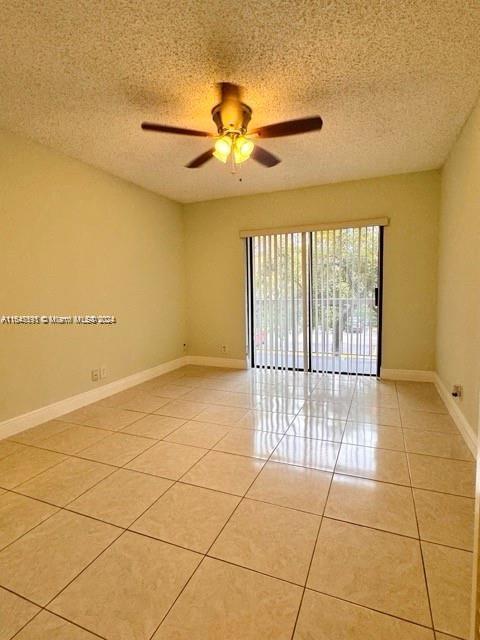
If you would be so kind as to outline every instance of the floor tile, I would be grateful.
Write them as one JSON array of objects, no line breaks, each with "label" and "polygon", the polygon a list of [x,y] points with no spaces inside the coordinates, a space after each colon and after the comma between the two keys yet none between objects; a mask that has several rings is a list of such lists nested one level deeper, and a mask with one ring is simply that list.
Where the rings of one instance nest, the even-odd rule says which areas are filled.
[{"label": "floor tile", "polygon": [[210,405],[206,407],[196,415],[196,420],[229,426],[233,426],[243,418],[245,417],[249,410],[244,408],[220,406],[216,405]]},{"label": "floor tile", "polygon": [[20,432],[11,436],[10,440],[20,443],[27,444],[34,444],[39,440],[43,439],[61,432],[71,427],[71,423],[56,420],[52,420],[47,422],[26,430]]},{"label": "floor tile", "polygon": [[209,449],[219,442],[229,432],[231,428],[220,425],[209,423],[193,421],[189,421],[165,438],[166,441]]},{"label": "floor tile", "polygon": [[16,491],[25,495],[60,506],[64,506],[76,498],[81,494],[114,471],[113,467],[86,460],[75,458],[70,458],[65,461],[42,473],[17,487]]},{"label": "floor tile", "polygon": [[0,460],[14,453],[20,452],[24,448],[22,444],[9,440],[2,440],[0,443]]},{"label": "floor tile", "polygon": [[217,389],[198,388],[190,391],[182,398],[189,401],[228,406],[239,407],[248,409],[251,405],[250,398],[250,394],[240,393]]},{"label": "floor tile", "polygon": [[268,395],[260,395],[256,396],[252,396],[251,405],[253,409],[261,411],[266,411],[290,414],[295,414],[302,408],[305,403],[305,399]]},{"label": "floor tile", "polygon": [[289,426],[293,421],[295,416],[293,414],[279,413],[252,410],[247,412],[243,417],[232,425],[236,427],[278,433],[284,433],[288,430]]},{"label": "floor tile", "polygon": [[472,564],[472,556],[469,552],[429,543],[423,542],[422,546],[430,598],[435,629],[466,639],[469,635],[471,590]]},{"label": "floor tile", "polygon": [[302,592],[300,587],[242,568],[212,559],[206,558],[195,574],[155,635],[152,640],[267,640],[290,640],[294,626]]},{"label": "floor tile", "polygon": [[320,521],[320,517],[291,509],[252,500],[244,499],[231,517],[210,551],[209,555],[279,578],[304,585],[311,558]]},{"label": "floor tile", "polygon": [[122,429],[122,433],[127,433],[135,435],[157,439],[162,439],[180,427],[185,424],[185,420],[166,416],[154,415],[148,415]]},{"label": "floor tile", "polygon": [[119,408],[107,407],[94,403],[69,414],[62,416],[62,420],[93,427],[116,431],[124,428],[142,417],[140,413]]},{"label": "floor tile", "polygon": [[375,424],[386,426],[394,426],[398,427],[401,425],[400,414],[399,410],[395,408],[391,408],[371,406],[353,405],[353,403],[348,415],[348,421]]},{"label": "floor tile", "polygon": [[329,494],[325,515],[332,518],[404,535],[418,538],[414,504],[411,489],[407,487],[354,477],[335,474]]},{"label": "floor tile", "polygon": [[389,408],[398,408],[398,399],[395,386],[388,386],[390,387],[381,386],[386,383],[377,382],[375,386],[362,386],[360,383],[356,388],[353,397],[353,403],[357,405],[370,406],[375,406]]},{"label": "floor tile", "polygon": [[189,392],[189,389],[187,387],[174,384],[162,384],[156,383],[149,388],[149,391],[152,395],[156,395],[164,398],[175,399],[179,398],[183,396]]},{"label": "floor tile", "polygon": [[444,413],[448,412],[435,387],[432,383],[423,383],[400,382],[396,383],[399,402],[400,406],[417,410]]},{"label": "floor tile", "polygon": [[202,378],[195,375],[185,374],[175,380],[175,385],[183,386],[189,390],[198,387],[202,381]]},{"label": "floor tile", "polygon": [[[332,391],[343,388],[349,388],[354,390],[358,383],[358,376],[354,375],[336,374],[324,374],[322,373],[315,376],[317,384],[315,388],[321,388],[328,389]],[[362,378],[363,382],[367,380],[367,378]],[[311,377],[312,373],[308,376]]]},{"label": "floor tile", "polygon": [[46,450],[28,447],[19,452],[11,455],[0,460],[0,486],[7,489],[12,488],[66,459],[67,456]]},{"label": "floor tile", "polygon": [[69,505],[69,509],[82,514],[96,518],[120,527],[126,528],[165,492],[173,484],[169,480],[124,469],[118,469],[117,471],[78,498]]},{"label": "floor tile", "polygon": [[351,406],[351,410],[353,411],[365,409],[372,407],[378,409],[399,409],[398,398],[397,400],[396,394],[384,395],[377,395],[373,393],[369,394],[363,393],[365,394],[353,395]]},{"label": "floor tile", "polygon": [[414,489],[414,496],[421,538],[427,541],[465,549],[471,551],[473,550],[474,522],[474,499],[418,489]]},{"label": "floor tile", "polygon": [[328,401],[343,402],[347,403],[351,402],[355,389],[356,388],[350,385],[344,386],[336,386],[328,388],[322,386],[318,386],[312,389],[309,394],[309,399],[315,401],[322,401],[320,402]]},{"label": "floor tile", "polygon": [[124,465],[149,448],[155,443],[152,439],[129,434],[123,433],[113,433],[106,438],[96,444],[81,451],[78,455],[85,458],[99,462],[119,466]]},{"label": "floor tile", "polygon": [[398,484],[410,485],[410,481],[406,455],[402,452],[376,448],[352,445],[346,444],[342,444],[338,458],[335,472],[361,477]]},{"label": "floor tile", "polygon": [[190,470],[182,479],[182,481],[191,484],[238,495],[243,496],[250,486],[253,481],[264,465],[263,461],[256,459],[214,451],[211,451]]},{"label": "floor tile", "polygon": [[317,514],[322,514],[330,485],[332,474],[327,472],[292,465],[273,462],[267,462],[247,493],[248,498],[254,499]]},{"label": "floor tile", "polygon": [[33,619],[15,638],[15,640],[98,640],[98,636],[94,635],[83,629],[43,609],[40,614]]},{"label": "floor tile", "polygon": [[235,496],[195,486],[177,483],[170,489],[152,506],[142,516],[132,527],[132,530],[203,553],[205,554],[241,499]]},{"label": "floor tile", "polygon": [[169,401],[167,398],[162,398],[151,394],[143,390],[135,389],[128,389],[99,401],[103,406],[112,407],[117,407],[128,410],[149,413],[154,412]]},{"label": "floor tile", "polygon": [[190,420],[199,415],[206,406],[203,404],[179,400],[172,400],[165,404],[159,409],[156,412],[157,414],[167,416]]},{"label": "floor tile", "polygon": [[[464,634],[464,608],[470,593],[463,575],[471,557],[475,466],[470,454],[432,384],[382,382],[363,377],[187,366],[85,407],[59,420],[53,420],[0,441],[0,584],[42,605],[54,597],[72,621],[46,610],[25,621],[14,640],[93,640],[98,635],[112,640],[226,640],[248,639],[314,640],[391,640],[433,640],[417,526],[422,540],[436,625],[436,640],[454,640]],[[314,542],[306,522],[318,523],[323,522],[310,577],[295,633],[294,626]],[[179,563],[171,557],[171,550],[196,558],[179,579]],[[103,452],[115,462],[91,460],[84,452],[116,441]],[[127,440],[147,445],[122,465]],[[0,640],[10,640],[10,629],[0,623]],[[223,558],[200,557],[210,549]],[[0,617],[2,613],[2,589],[0,585]]]},{"label": "floor tile", "polygon": [[184,474],[197,462],[205,455],[206,450],[196,447],[192,447],[164,441],[160,441],[147,451],[139,456],[127,465],[128,468],[142,472],[151,474],[174,480],[178,479]]},{"label": "floor tile", "polygon": [[49,609],[109,639],[116,640],[148,640],[201,560],[201,555],[127,531],[52,602]]},{"label": "floor tile", "polygon": [[261,431],[242,429],[233,429],[226,435],[215,445],[214,449],[223,452],[253,457],[263,459],[268,459],[282,438],[282,434],[278,434]]},{"label": "floor tile", "polygon": [[298,415],[294,420],[287,433],[288,435],[292,435],[322,440],[341,442],[345,426],[345,421],[324,418],[320,418],[313,416],[302,416]]},{"label": "floor tile", "polygon": [[434,431],[450,433],[458,435],[458,431],[455,424],[452,419],[448,414],[442,414],[401,408],[402,427],[410,429],[419,429],[427,431]]},{"label": "floor tile", "polygon": [[343,438],[343,443],[365,446],[402,451],[404,451],[404,446],[403,431],[397,427],[391,427],[366,423],[347,422]]},{"label": "floor tile", "polygon": [[9,640],[30,620],[35,616],[40,609],[35,605],[12,593],[4,589],[0,588],[0,640]]},{"label": "floor tile", "polygon": [[422,455],[408,454],[411,475],[412,477],[412,486],[419,488],[427,489],[469,497],[474,497],[475,493],[475,464],[471,462],[462,461],[440,458]]},{"label": "floor tile", "polygon": [[19,537],[54,514],[57,510],[55,507],[33,499],[13,493],[8,492],[0,495],[0,549],[11,543]]},{"label": "floor tile", "polygon": [[0,552],[0,583],[8,588],[40,605],[45,605],[52,598],[91,561],[117,537],[121,530],[95,520],[64,511],[60,511]]},{"label": "floor tile", "polygon": [[71,425],[69,428],[59,433],[37,441],[35,446],[62,453],[69,455],[75,454],[89,446],[93,445],[108,436],[108,432],[102,429],[75,425]]},{"label": "floor tile", "polygon": [[474,459],[463,438],[459,435],[454,435],[425,431],[409,429],[404,429],[405,447],[408,452],[448,458],[472,461]]},{"label": "floor tile", "polygon": [[294,640],[417,640],[434,640],[433,631],[405,621],[345,601],[312,591],[307,589],[304,596],[295,633]]},{"label": "floor tile", "polygon": [[419,541],[394,534],[324,518],[322,524],[307,585],[312,589],[415,622],[430,626],[431,623]]},{"label": "floor tile", "polygon": [[304,404],[300,411],[300,415],[320,418],[340,420],[346,420],[349,412],[350,402],[323,401],[307,400]]},{"label": "floor tile", "polygon": [[332,442],[305,438],[286,435],[280,443],[272,455],[270,460],[327,471],[333,471],[340,446],[340,444]]}]

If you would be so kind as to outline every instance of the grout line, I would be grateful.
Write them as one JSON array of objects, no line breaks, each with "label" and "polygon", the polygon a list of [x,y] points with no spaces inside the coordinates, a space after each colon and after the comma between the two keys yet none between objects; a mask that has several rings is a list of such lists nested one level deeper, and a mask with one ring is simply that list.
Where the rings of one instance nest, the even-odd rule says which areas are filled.
[{"label": "grout line", "polygon": [[35,615],[12,636],[10,640],[14,640],[23,629],[28,625],[42,613],[45,612],[51,615],[58,617],[63,620],[74,626],[83,630],[103,640],[108,640],[105,637],[100,635],[93,631],[88,629],[73,621],[66,618],[60,614],[54,613],[44,607],[40,607],[39,611],[37,611]]},{"label": "grout line", "polygon": [[320,591],[309,586],[307,589],[314,592],[352,605],[356,607],[363,608],[376,613],[381,614],[387,617],[391,618],[434,632],[435,630],[433,626],[429,626],[385,611],[380,609],[375,608],[364,604],[360,604],[352,600],[349,600],[340,596],[329,593],[328,592]]},{"label": "grout line", "polygon": [[[97,560],[116,542],[125,534],[126,530],[120,528],[113,525],[109,525],[112,527],[120,530],[119,536],[117,536],[102,550],[90,561],[70,580],[45,604],[43,608],[47,609],[50,604],[57,598],[76,580]],[[50,612],[55,613],[54,610]]]},{"label": "grout line", "polygon": [[[419,540],[418,544],[419,548],[421,561],[425,586],[430,619],[432,628],[434,627],[434,623],[430,593],[426,570],[422,545],[420,539]],[[407,454],[407,467],[410,480],[410,486],[411,497],[413,504],[415,518],[418,536],[420,538],[420,529],[414,494],[412,483],[412,477],[409,457]],[[403,437],[405,446],[406,446],[405,435],[402,427],[402,437]],[[396,383],[395,387],[397,390],[397,397],[398,395],[398,391]],[[401,425],[402,423],[402,417],[401,419]]]},{"label": "grout line", "polygon": [[[300,601],[291,636],[291,640],[293,640],[295,635],[303,603],[312,566],[316,551],[322,525],[325,516],[325,512],[330,494],[331,488],[332,486],[336,468],[342,445],[341,444],[337,452],[334,466],[326,496],[319,524],[308,567],[304,585]],[[347,416],[349,415],[353,400],[351,399]],[[356,388],[358,380],[355,383],[354,388]],[[343,433],[345,433],[346,425]]]}]

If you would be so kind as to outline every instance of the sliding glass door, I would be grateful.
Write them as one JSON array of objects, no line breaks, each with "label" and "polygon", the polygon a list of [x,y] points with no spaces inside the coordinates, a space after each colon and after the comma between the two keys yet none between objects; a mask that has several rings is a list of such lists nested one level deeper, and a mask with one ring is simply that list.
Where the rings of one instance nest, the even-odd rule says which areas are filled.
[{"label": "sliding glass door", "polygon": [[249,328],[249,352],[251,365],[257,367],[370,375],[378,375],[380,355],[382,250],[383,244],[383,226],[366,226],[316,231],[253,236],[247,239]]}]

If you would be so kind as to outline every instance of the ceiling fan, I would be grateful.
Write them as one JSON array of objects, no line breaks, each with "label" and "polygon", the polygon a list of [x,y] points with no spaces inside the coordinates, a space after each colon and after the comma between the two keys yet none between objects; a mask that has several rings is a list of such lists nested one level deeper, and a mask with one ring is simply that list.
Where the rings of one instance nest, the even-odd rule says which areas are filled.
[{"label": "ceiling fan", "polygon": [[252,109],[246,104],[241,101],[241,87],[232,83],[219,83],[220,101],[212,110],[212,118],[217,128],[217,135],[202,131],[147,122],[140,124],[143,130],[201,137],[210,137],[215,138],[214,146],[195,158],[186,165],[187,168],[198,168],[214,157],[224,163],[230,158],[233,170],[239,164],[247,160],[251,157],[262,165],[269,168],[279,164],[281,160],[268,151],[257,145],[252,138],[273,138],[299,134],[322,129],[323,122],[320,117],[316,116],[281,122],[261,127],[248,131],[248,127],[252,114]]}]

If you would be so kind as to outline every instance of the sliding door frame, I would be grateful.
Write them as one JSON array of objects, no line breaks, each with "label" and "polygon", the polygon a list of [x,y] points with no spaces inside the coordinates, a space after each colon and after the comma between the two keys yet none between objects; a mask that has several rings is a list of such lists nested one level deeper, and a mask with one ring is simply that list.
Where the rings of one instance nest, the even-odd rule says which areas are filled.
[{"label": "sliding door frame", "polygon": [[[312,368],[312,292],[313,254],[312,249],[313,231],[303,231],[302,240],[303,247],[302,256],[302,267],[306,284],[306,295],[304,299],[305,326],[307,330],[304,339],[304,368],[294,367],[283,367],[279,370],[314,372]],[[246,238],[246,293],[247,357],[251,368],[276,369],[277,367],[270,365],[258,365],[255,361],[254,297],[253,284],[253,236]],[[377,359],[376,376],[380,378],[382,353],[383,319],[383,280],[384,268],[383,264],[384,258],[384,225],[378,225],[379,229],[378,244],[378,277],[377,281],[378,287],[377,305],[378,313],[377,348]],[[362,373],[353,374],[339,371],[341,372],[325,372],[343,375],[356,375],[368,377],[373,377],[374,374]]]},{"label": "sliding door frame", "polygon": [[378,279],[378,298],[377,302],[378,314],[377,352],[377,371],[376,376],[380,379],[381,371],[382,349],[383,319],[383,278],[384,270],[383,266],[384,256],[384,226],[380,226],[379,229]]}]

